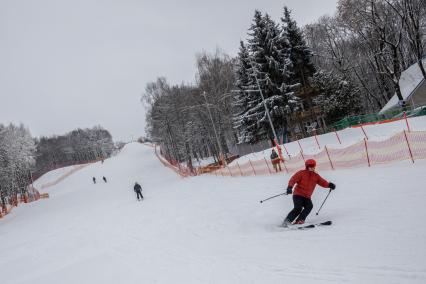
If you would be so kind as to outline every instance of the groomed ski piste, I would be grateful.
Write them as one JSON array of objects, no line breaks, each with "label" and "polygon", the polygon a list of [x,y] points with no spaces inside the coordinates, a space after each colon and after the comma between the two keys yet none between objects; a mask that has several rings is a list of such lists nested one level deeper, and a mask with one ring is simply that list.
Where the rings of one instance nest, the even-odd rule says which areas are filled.
[{"label": "groomed ski piste", "polygon": [[[85,167],[43,191],[51,194],[49,199],[22,205],[0,220],[0,283],[210,283],[426,283],[426,205],[426,190],[425,185],[426,161],[406,161],[379,166],[320,172],[323,177],[337,185],[318,216],[314,215],[329,191],[318,187],[313,196],[314,207],[307,219],[308,224],[332,219],[334,225],[305,230],[286,231],[278,227],[292,206],[291,196],[281,196],[259,204],[262,199],[284,192],[290,176],[284,173],[269,176],[235,177],[218,177],[210,175],[183,178],[161,164],[155,155],[152,147],[137,143],[127,144],[117,156]],[[62,169],[42,177],[36,184],[55,180],[66,171]],[[144,200],[138,203],[133,190],[135,180],[142,184]],[[97,185],[92,183],[93,175],[98,179]],[[102,176],[107,177],[108,183],[102,182]]]}]

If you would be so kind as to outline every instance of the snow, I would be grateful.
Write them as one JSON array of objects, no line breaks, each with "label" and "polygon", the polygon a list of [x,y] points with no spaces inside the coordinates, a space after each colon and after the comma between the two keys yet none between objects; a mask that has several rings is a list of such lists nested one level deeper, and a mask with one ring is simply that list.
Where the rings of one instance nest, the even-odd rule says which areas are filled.
[{"label": "snow", "polygon": [[[402,72],[399,82],[401,93],[404,100],[410,99],[409,98],[412,93],[417,87],[424,79],[420,69],[417,63],[415,63],[409,67],[409,68]],[[387,103],[381,110],[379,113],[383,113],[392,108],[393,107],[398,105],[399,100],[396,93]],[[426,65],[426,58],[421,61]]]},{"label": "snow", "polygon": [[85,166],[86,165],[72,165],[74,166],[69,166],[56,169],[46,173],[40,177],[35,181],[34,182],[34,186],[39,189],[43,189],[53,185],[59,182],[70,174],[74,173],[73,172],[78,170]]},{"label": "snow", "polygon": [[[182,178],[161,164],[155,156],[153,147],[131,142],[114,158],[85,167],[48,189],[51,198],[20,206],[0,220],[0,271],[1,283],[255,283],[426,283],[426,228],[421,223],[426,217],[426,192],[421,184],[426,168],[426,161],[416,161],[414,165],[409,161],[388,165],[320,173],[325,178],[337,184],[337,188],[330,196],[319,215],[314,215],[328,191],[318,187],[313,196],[314,209],[306,221],[312,222],[333,220],[334,225],[305,231],[284,231],[277,226],[292,207],[291,197],[281,196],[260,204],[260,200],[284,191],[289,175],[253,177],[218,177],[207,175],[190,178]],[[136,180],[142,185],[145,200],[138,203],[132,189]],[[92,183],[92,176],[108,178],[108,183]]]}]

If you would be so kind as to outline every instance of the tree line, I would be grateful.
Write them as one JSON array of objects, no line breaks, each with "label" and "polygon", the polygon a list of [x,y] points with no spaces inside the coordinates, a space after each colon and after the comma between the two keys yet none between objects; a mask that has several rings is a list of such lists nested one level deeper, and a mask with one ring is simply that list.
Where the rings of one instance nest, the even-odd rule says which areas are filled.
[{"label": "tree line", "polygon": [[240,143],[256,143],[262,140],[274,138],[269,122],[269,116],[277,133],[281,137],[293,131],[297,122],[296,113],[314,108],[320,108],[327,124],[331,124],[347,116],[379,111],[395,92],[403,102],[399,81],[402,71],[412,64],[417,63],[426,79],[421,59],[425,56],[426,0],[339,0],[335,16],[323,16],[315,22],[300,28],[292,17],[290,10],[284,6],[282,17],[277,23],[266,13],[256,10],[245,41],[241,41],[238,55],[233,58],[220,51],[210,54],[204,52],[196,56],[197,68],[196,81],[192,84],[170,85],[163,76],[147,84],[142,98],[147,107],[147,133],[150,139],[161,144],[165,157],[187,163],[191,166],[193,161],[211,155],[218,161],[220,153],[227,153],[228,147]]},{"label": "tree line", "polygon": [[23,194],[27,192],[29,184],[36,178],[50,170],[60,167],[92,161],[105,158],[110,156],[114,149],[112,137],[108,131],[99,126],[94,127],[90,129],[80,129],[74,130],[64,135],[58,136],[35,138],[31,136],[29,129],[22,125],[17,126],[13,124],[6,126],[0,124],[0,197],[2,205],[9,203],[10,198],[14,197],[18,194]]}]

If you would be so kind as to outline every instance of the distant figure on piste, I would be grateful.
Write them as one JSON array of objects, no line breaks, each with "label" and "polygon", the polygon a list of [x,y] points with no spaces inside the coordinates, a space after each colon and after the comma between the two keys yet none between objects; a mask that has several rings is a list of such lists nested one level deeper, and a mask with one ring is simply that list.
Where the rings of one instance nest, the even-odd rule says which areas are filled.
[{"label": "distant figure on piste", "polygon": [[280,159],[278,155],[274,149],[272,149],[270,157],[272,165],[276,172],[281,171]]},{"label": "distant figure on piste", "polygon": [[142,190],[141,186],[136,182],[135,181],[134,190],[137,195],[137,199],[139,200],[143,199]]},{"label": "distant figure on piste", "polygon": [[97,178],[93,177],[93,183],[96,184],[96,179]]},{"label": "distant figure on piste", "polygon": [[103,179],[106,184],[107,182],[107,180],[105,176],[103,176]]},{"label": "distant figure on piste", "polygon": [[[306,218],[309,214],[313,207],[311,197],[315,188],[317,184],[325,188],[330,188],[330,190],[334,190],[337,187],[331,182],[329,182],[323,179],[319,174],[315,172],[316,161],[312,159],[308,159],[305,163],[306,170],[301,170],[294,174],[289,181],[287,189],[287,194],[293,194],[293,198],[294,208],[289,213],[283,222],[283,226],[285,227],[293,223],[296,224],[304,224]],[[297,185],[293,192],[292,189],[296,183]]]}]

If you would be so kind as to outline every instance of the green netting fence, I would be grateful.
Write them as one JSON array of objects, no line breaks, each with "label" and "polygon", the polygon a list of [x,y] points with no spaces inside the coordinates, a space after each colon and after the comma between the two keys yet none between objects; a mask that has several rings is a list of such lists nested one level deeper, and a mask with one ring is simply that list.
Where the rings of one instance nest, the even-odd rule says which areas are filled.
[{"label": "green netting fence", "polygon": [[414,109],[408,106],[409,107],[389,111],[382,114],[376,113],[347,117],[336,122],[328,127],[329,130],[341,130],[348,127],[368,123],[372,123],[381,121],[394,119],[403,118],[405,111],[407,116],[408,117],[412,117],[426,115],[426,106],[422,106]]}]

